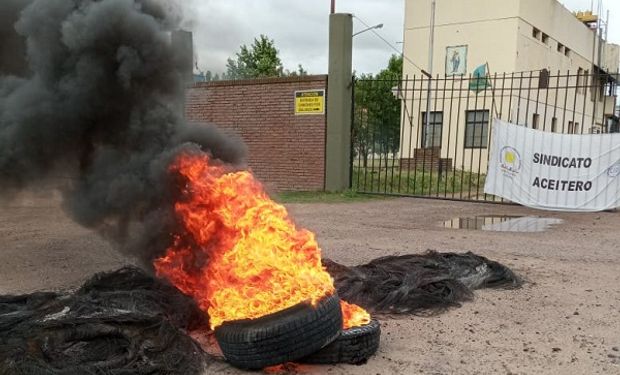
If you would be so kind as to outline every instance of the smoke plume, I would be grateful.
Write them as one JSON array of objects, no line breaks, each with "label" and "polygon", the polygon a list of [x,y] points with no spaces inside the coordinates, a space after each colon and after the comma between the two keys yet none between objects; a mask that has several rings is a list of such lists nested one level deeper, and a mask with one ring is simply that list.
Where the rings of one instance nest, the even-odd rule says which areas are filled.
[{"label": "smoke plume", "polygon": [[64,208],[73,219],[84,226],[95,229],[117,244],[121,249],[148,264],[168,246],[175,228],[173,205],[177,190],[167,170],[175,156],[182,152],[209,152],[212,157],[231,164],[243,164],[245,149],[240,141],[226,137],[211,126],[186,124],[182,118],[184,91],[180,55],[171,42],[170,32],[178,28],[181,19],[169,1],[135,0],[2,0],[0,23],[0,193],[5,197],[12,192],[38,185],[47,179],[59,176],[69,177],[63,188]]},{"label": "smoke plume", "polygon": [[32,1],[30,0],[4,0],[0,8],[0,74],[23,74],[27,72],[26,55],[26,46],[25,39],[16,32],[14,25],[19,16],[20,11]]}]

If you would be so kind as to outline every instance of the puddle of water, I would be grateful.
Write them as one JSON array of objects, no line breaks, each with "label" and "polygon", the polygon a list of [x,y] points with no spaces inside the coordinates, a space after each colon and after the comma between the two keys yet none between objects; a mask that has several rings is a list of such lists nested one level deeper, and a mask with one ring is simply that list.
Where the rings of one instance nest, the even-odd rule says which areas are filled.
[{"label": "puddle of water", "polygon": [[544,218],[528,216],[527,217],[515,216],[477,216],[473,217],[464,217],[454,218],[443,223],[443,228],[474,230],[505,232],[543,232],[549,229],[554,225],[558,225],[563,223],[563,219],[551,218]]}]

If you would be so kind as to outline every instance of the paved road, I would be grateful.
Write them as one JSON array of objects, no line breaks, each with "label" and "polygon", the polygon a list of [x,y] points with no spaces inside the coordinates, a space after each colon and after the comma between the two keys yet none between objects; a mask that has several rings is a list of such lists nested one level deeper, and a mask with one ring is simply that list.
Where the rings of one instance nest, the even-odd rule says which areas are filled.
[{"label": "paved road", "polygon": [[[411,199],[392,199],[357,203],[335,204],[293,204],[288,207],[298,223],[316,232],[325,256],[349,265],[365,262],[379,256],[412,253],[432,249],[443,251],[472,251],[507,264],[529,281],[523,289],[515,291],[490,290],[477,292],[475,301],[436,317],[399,317],[383,319],[383,335],[379,354],[364,366],[303,367],[303,373],[320,374],[620,374],[620,256],[619,243],[620,213],[580,214],[538,212],[515,206],[494,205]],[[92,232],[75,225],[61,212],[58,196],[39,196],[26,196],[0,206],[0,294],[75,287],[95,272],[113,269],[132,261],[117,254],[109,244]],[[446,229],[441,226],[442,221],[455,217],[485,214],[536,215],[563,219],[565,223],[543,233],[503,233]],[[237,374],[243,373],[217,362],[207,373]]]}]

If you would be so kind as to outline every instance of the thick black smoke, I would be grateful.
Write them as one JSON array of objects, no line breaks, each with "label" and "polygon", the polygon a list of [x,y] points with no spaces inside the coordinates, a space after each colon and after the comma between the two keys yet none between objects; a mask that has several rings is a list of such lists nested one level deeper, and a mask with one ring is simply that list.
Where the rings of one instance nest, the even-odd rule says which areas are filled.
[{"label": "thick black smoke", "polygon": [[100,231],[126,251],[147,263],[168,246],[175,224],[172,208],[176,190],[166,169],[178,153],[204,151],[227,163],[238,164],[243,162],[245,149],[239,141],[225,137],[213,127],[202,125],[187,125],[182,119],[184,88],[180,54],[171,43],[170,32],[178,27],[179,18],[167,0],[2,0],[0,7],[0,43],[2,55],[0,62],[0,193],[5,197],[14,191],[38,185],[47,179],[60,175],[70,177],[63,191],[65,210],[80,224]]},{"label": "thick black smoke", "polygon": [[7,74],[24,74],[27,72],[26,53],[26,46],[25,39],[16,32],[14,25],[19,16],[19,13],[33,0],[3,0],[0,6],[0,72]]}]

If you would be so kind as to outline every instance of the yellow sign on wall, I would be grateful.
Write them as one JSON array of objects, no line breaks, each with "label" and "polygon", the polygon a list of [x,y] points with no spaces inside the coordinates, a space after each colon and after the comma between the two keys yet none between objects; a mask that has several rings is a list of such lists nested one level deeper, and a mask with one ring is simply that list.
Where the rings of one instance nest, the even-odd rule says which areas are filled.
[{"label": "yellow sign on wall", "polygon": [[316,115],[325,113],[325,90],[306,90],[302,91],[295,91],[295,115],[311,115],[316,114]]}]

